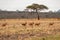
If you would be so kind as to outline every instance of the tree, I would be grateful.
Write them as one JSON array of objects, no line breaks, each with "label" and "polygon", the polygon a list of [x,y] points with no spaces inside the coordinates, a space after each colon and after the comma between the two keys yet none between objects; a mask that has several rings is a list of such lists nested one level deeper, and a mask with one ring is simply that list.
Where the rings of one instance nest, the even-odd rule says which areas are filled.
[{"label": "tree", "polygon": [[26,7],[27,9],[31,9],[36,12],[38,16],[38,20],[39,20],[39,16],[38,11],[41,10],[39,11],[46,9],[48,9],[48,7],[44,5],[34,4],[36,3],[33,4]]}]

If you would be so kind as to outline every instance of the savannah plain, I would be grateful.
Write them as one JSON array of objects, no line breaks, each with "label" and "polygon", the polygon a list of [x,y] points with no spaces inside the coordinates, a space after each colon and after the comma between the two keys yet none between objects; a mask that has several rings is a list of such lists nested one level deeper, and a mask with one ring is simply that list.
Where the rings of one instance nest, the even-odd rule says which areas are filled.
[{"label": "savannah plain", "polygon": [[39,20],[35,19],[0,19],[0,40],[60,40],[60,19],[56,18],[44,18],[43,20],[43,18]]}]

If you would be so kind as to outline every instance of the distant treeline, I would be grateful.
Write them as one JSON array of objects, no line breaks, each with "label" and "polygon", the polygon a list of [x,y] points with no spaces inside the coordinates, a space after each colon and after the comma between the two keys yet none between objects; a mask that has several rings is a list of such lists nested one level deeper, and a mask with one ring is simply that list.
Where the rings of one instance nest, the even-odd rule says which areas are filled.
[{"label": "distant treeline", "polygon": [[[36,12],[30,12],[18,11],[0,11],[0,19],[22,19],[20,18],[24,19],[23,18],[27,19],[32,18],[30,19],[34,18],[38,18],[36,17],[38,16]],[[42,18],[60,18],[60,12],[37,12],[39,13],[39,17]]]}]

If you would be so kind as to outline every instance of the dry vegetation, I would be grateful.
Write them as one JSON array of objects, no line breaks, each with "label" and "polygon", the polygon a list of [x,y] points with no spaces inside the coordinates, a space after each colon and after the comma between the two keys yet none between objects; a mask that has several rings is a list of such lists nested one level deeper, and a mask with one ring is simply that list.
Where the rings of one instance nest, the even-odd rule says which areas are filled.
[{"label": "dry vegetation", "polygon": [[[60,40],[59,38],[60,38],[59,34],[60,34],[60,19],[57,19],[55,18],[54,20],[52,17],[51,19],[40,19],[40,20],[37,20],[37,19],[0,19],[0,40]],[[57,38],[55,39],[56,36]],[[58,36],[57,35],[58,35]],[[58,38],[58,39],[57,38]]]}]

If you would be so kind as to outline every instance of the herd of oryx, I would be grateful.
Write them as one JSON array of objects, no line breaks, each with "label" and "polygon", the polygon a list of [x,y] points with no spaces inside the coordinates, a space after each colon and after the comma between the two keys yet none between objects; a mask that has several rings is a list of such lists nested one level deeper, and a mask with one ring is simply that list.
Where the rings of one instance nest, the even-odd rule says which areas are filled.
[{"label": "herd of oryx", "polygon": [[40,23],[36,23],[32,22],[30,23],[21,23],[21,25],[26,26],[27,24],[31,26],[35,25],[38,26],[40,25]]},{"label": "herd of oryx", "polygon": [[[39,26],[40,24],[41,23],[36,23],[32,22],[28,23],[27,22],[23,23],[17,23],[20,25],[25,26],[29,25],[30,26],[34,26],[32,25]],[[2,23],[1,27],[2,26],[11,25],[16,25],[18,24],[14,24]]]}]

